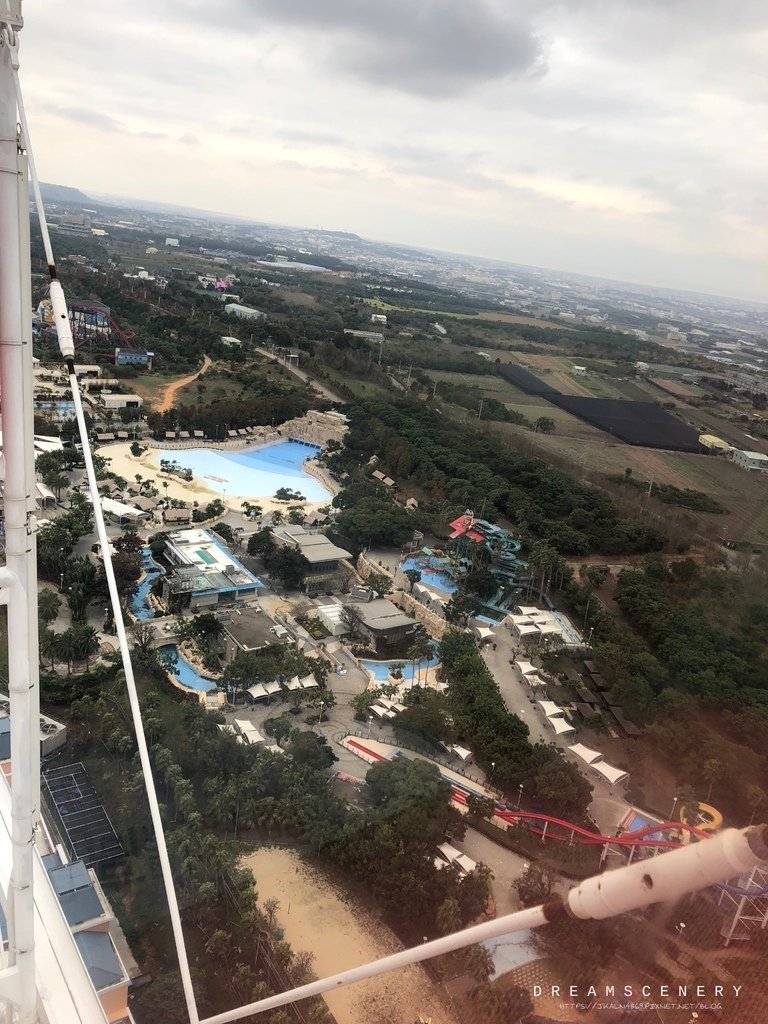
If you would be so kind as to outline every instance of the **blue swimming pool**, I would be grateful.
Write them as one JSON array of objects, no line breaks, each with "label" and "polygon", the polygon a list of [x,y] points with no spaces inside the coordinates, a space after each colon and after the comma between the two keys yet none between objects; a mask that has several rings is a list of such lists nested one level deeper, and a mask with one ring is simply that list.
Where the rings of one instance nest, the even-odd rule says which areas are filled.
[{"label": "blue swimming pool", "polygon": [[430,570],[419,564],[420,560],[415,557],[409,557],[402,562],[400,568],[404,571],[408,569],[418,569],[421,573],[421,582],[451,594],[455,593],[458,589],[458,583],[444,572]]},{"label": "blue swimming pool", "polygon": [[439,656],[434,652],[431,657],[422,659],[415,664],[415,674],[413,662],[404,659],[400,660],[384,661],[363,660],[361,663],[364,668],[372,672],[376,680],[380,682],[387,682],[390,668],[395,665],[402,666],[402,673],[405,681],[411,681],[414,677],[418,679],[419,673],[429,667],[433,667],[439,664]]},{"label": "blue swimming pool", "polygon": [[300,492],[309,502],[327,501],[332,495],[319,481],[305,473],[302,467],[304,461],[315,456],[322,450],[319,446],[297,441],[282,441],[270,445],[247,449],[235,450],[201,448],[173,451],[173,459],[182,467],[188,469],[206,486],[217,492],[248,498],[272,497],[279,487],[287,487]]},{"label": "blue swimming pool", "polygon": [[205,692],[217,688],[217,682],[211,679],[200,675],[194,667],[179,654],[175,644],[161,646],[160,652],[173,656],[176,660],[176,666],[173,670],[173,674],[182,685],[199,692]]},{"label": "blue swimming pool", "polygon": [[135,594],[131,601],[131,610],[136,618],[143,621],[154,617],[154,612],[148,602],[148,595],[153,582],[162,572],[162,568],[153,560],[150,548],[143,548],[142,553],[142,566],[146,575],[139,585]]}]

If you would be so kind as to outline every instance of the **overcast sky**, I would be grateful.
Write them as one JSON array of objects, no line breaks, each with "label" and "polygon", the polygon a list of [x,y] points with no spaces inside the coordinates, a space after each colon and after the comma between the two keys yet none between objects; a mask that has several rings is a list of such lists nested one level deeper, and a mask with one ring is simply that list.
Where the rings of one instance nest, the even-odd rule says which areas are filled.
[{"label": "overcast sky", "polygon": [[768,299],[768,174],[768,6],[760,0],[345,0],[75,0],[26,1],[21,55],[23,83],[41,179],[89,190],[219,210],[279,223],[351,230],[363,236],[627,280]]}]

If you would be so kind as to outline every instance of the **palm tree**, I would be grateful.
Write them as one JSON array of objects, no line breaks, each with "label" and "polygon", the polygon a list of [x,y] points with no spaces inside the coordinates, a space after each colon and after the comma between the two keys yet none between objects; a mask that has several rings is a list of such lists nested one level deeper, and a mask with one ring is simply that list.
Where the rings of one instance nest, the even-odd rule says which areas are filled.
[{"label": "palm tree", "polygon": [[77,655],[77,643],[74,629],[70,628],[57,636],[56,654],[59,659],[67,663],[67,675],[71,674],[72,663]]},{"label": "palm tree", "polygon": [[59,612],[61,605],[61,601],[57,594],[51,589],[45,588],[38,594],[38,616],[42,623],[49,624],[55,620]]},{"label": "palm tree", "polygon": [[431,645],[427,637],[423,633],[415,636],[407,652],[408,656],[412,662],[412,681],[415,674],[417,661],[419,665],[418,670],[418,681],[420,686],[421,661],[424,657],[428,656],[431,651]]},{"label": "palm tree", "polygon": [[49,629],[44,629],[41,633],[39,639],[39,647],[40,655],[46,659],[50,658],[51,664],[51,672],[55,667],[55,661],[59,651],[60,635]]},{"label": "palm tree", "polygon": [[74,629],[74,640],[77,657],[85,660],[86,671],[88,669],[90,656],[94,654],[99,648],[98,632],[92,626],[84,625]]}]

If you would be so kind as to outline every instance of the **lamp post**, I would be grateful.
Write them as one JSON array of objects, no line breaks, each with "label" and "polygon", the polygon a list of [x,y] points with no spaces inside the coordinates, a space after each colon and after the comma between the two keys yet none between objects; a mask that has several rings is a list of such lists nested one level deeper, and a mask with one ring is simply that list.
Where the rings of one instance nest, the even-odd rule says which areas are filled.
[{"label": "lamp post", "polygon": [[518,793],[517,810],[520,810],[521,804],[522,796],[524,785],[519,783]]},{"label": "lamp post", "polygon": [[493,774],[495,769],[496,762],[492,761],[490,766],[491,768],[489,779],[492,783],[493,778]]},{"label": "lamp post", "polygon": [[675,796],[673,802],[672,809],[670,815],[670,821],[673,821],[675,813],[679,800],[678,796]]},{"label": "lamp post", "polygon": [[686,926],[685,922],[679,922],[676,926],[676,930],[679,936],[682,938]]},{"label": "lamp post", "polygon": [[63,591],[64,572],[60,573],[60,592],[64,592]]},{"label": "lamp post", "polygon": [[319,721],[321,724],[323,720],[323,712],[325,705],[325,703],[321,700],[319,706],[320,710],[320,714]]},{"label": "lamp post", "polygon": [[368,729],[367,738],[370,739],[371,729],[373,720],[373,716],[371,713],[368,717]]}]

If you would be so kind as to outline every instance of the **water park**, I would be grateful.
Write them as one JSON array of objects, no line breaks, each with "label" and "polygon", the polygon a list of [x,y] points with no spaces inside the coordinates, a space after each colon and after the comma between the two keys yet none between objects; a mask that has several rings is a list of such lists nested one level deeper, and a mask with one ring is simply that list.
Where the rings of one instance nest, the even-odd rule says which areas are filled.
[{"label": "water park", "polygon": [[461,582],[470,572],[482,569],[490,573],[497,583],[497,591],[483,602],[489,613],[489,621],[498,622],[498,615],[505,613],[515,602],[527,572],[527,563],[519,557],[522,544],[502,527],[475,516],[470,509],[450,524],[449,544],[444,548],[423,548],[408,553],[400,567],[403,571],[414,569],[421,573],[421,582],[443,591],[449,595],[457,591]]}]

